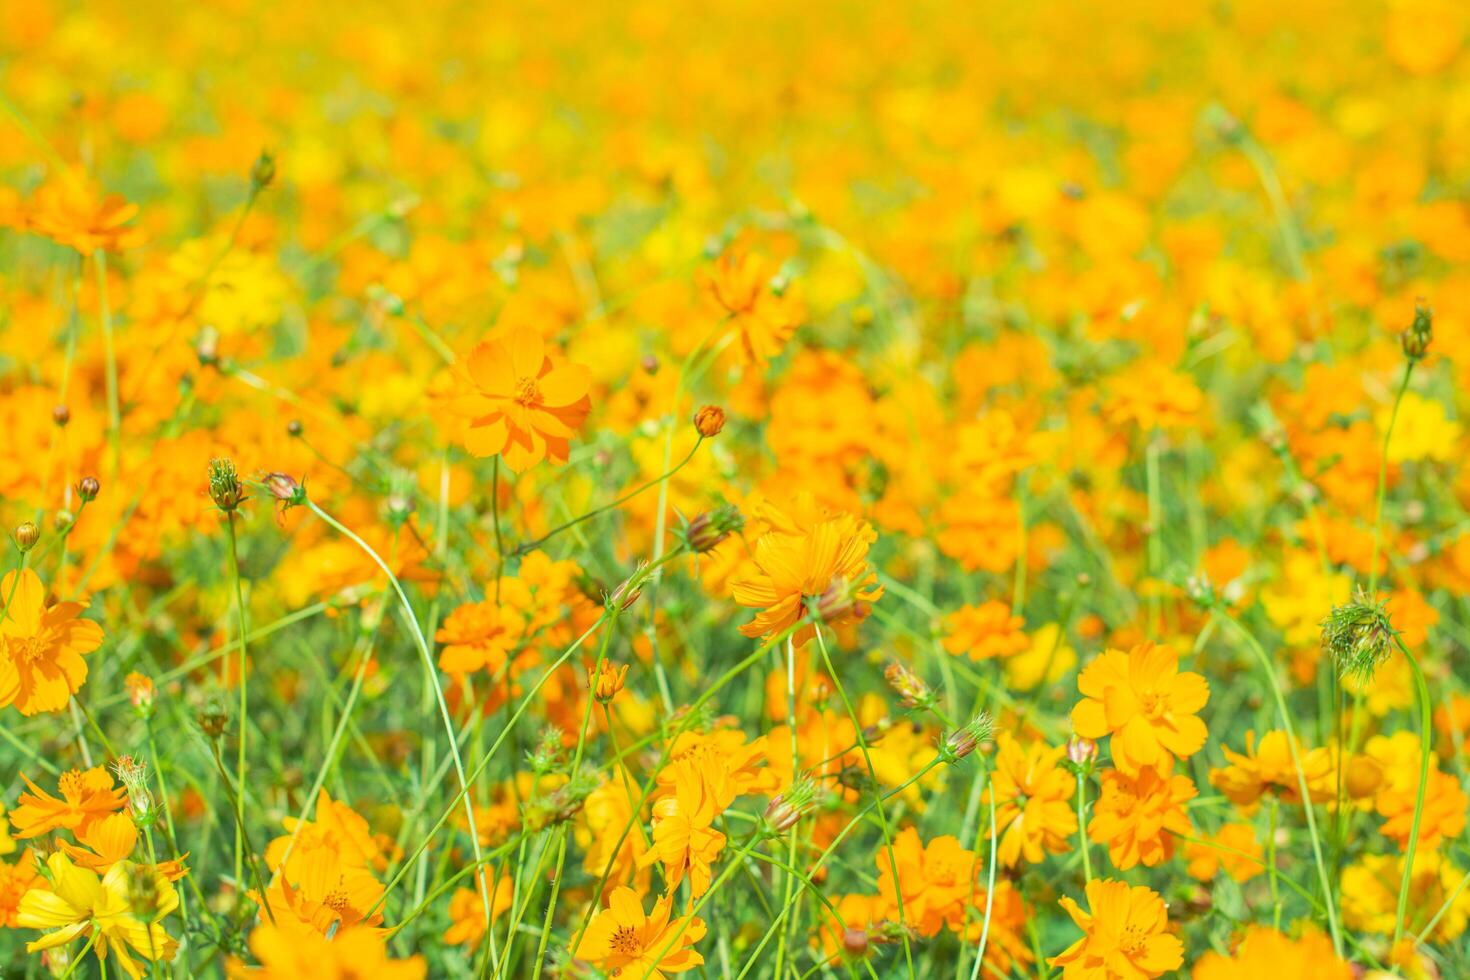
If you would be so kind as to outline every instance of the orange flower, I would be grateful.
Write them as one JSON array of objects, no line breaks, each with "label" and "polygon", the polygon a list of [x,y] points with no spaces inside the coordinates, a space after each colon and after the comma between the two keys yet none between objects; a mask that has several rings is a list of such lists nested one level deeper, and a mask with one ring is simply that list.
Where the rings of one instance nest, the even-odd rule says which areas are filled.
[{"label": "orange flower", "polygon": [[73,170],[49,181],[37,191],[31,204],[26,223],[32,231],[88,256],[99,249],[114,252],[137,246],[143,239],[142,230],[128,226],[140,209],[118,195],[105,195],[95,182],[79,171]]},{"label": "orange flower", "polygon": [[[326,847],[303,848],[297,847],[274,877],[264,897],[268,902],[276,925],[297,933],[335,936],[358,927],[375,928],[382,920],[381,914],[367,915],[382,894],[383,886],[366,870],[345,865],[335,852]],[[265,903],[256,891],[248,892],[251,899],[264,908]]]},{"label": "orange flower", "polygon": [[[866,619],[868,604],[880,598],[883,592],[865,559],[876,534],[867,522],[841,512],[807,523],[801,517],[785,519],[791,523],[776,526],[756,541],[754,559],[759,575],[732,583],[733,598],[740,605],[763,609],[753,621],[739,628],[748,637],[770,636],[791,627],[805,616],[810,602],[815,602],[817,615],[830,625],[842,625]],[[811,638],[815,629],[807,624],[793,634],[792,641],[799,644]]]},{"label": "orange flower", "polygon": [[423,980],[427,973],[425,961],[419,955],[400,961],[389,958],[383,938],[363,930],[353,930],[334,935],[330,940],[313,935],[304,935],[294,930],[266,922],[256,927],[250,937],[250,948],[261,966],[248,967],[234,961],[228,964],[227,974],[234,980],[293,980],[306,976],[322,980],[351,980],[370,976],[376,980]]},{"label": "orange flower", "polygon": [[[1273,730],[1265,734],[1257,744],[1253,730],[1246,733],[1246,754],[1237,753],[1226,747],[1221,747],[1230,766],[1210,769],[1210,782],[1237,806],[1248,806],[1257,802],[1263,793],[1273,792],[1286,802],[1300,804],[1301,794],[1296,764],[1284,731]],[[1298,742],[1297,751],[1309,794],[1314,801],[1334,799],[1336,791],[1336,770],[1333,754],[1324,748],[1307,749]]]},{"label": "orange flower", "polygon": [[590,414],[590,377],[585,367],[558,360],[547,353],[542,337],[533,330],[518,328],[504,341],[483,341],[471,351],[464,369],[457,372],[458,387],[450,409],[469,421],[464,437],[466,449],[478,458],[500,455],[508,467],[519,473],[547,458],[564,463],[569,455],[569,441]]},{"label": "orange flower", "polygon": [[1204,839],[1210,843],[1186,843],[1185,855],[1188,862],[1187,871],[1194,878],[1207,882],[1215,878],[1222,868],[1230,878],[1241,883],[1264,871],[1263,848],[1257,840],[1255,831],[1249,824],[1231,823],[1223,826],[1217,833]]},{"label": "orange flower", "polygon": [[[484,901],[477,882],[475,888],[457,888],[451,898],[448,912],[452,923],[442,936],[444,942],[453,945],[467,945],[474,950],[484,938],[486,931]],[[497,880],[487,871],[482,871],[484,886],[491,894],[491,923],[495,922],[506,911],[511,907],[513,898],[513,884],[509,875],[502,873]]]},{"label": "orange flower", "polygon": [[743,353],[747,363],[761,365],[778,354],[794,332],[800,320],[800,307],[792,297],[773,288],[769,271],[765,261],[756,255],[732,248],[722,253],[705,276],[704,287],[716,304],[726,312],[739,333]]},{"label": "orange flower", "polygon": [[998,856],[1005,867],[1012,867],[1023,857],[1029,863],[1041,862],[1047,853],[1065,853],[1070,847],[1069,837],[1077,830],[1077,819],[1072,807],[1075,779],[1059,762],[1066,751],[1065,747],[1048,748],[1042,741],[1034,741],[1025,747],[1007,731],[998,736],[994,770],[986,796],[987,801],[993,793],[997,804],[996,817],[999,836]]},{"label": "orange flower", "polygon": [[668,894],[656,901],[651,914],[646,914],[635,892],[620,886],[609,896],[608,907],[594,916],[573,955],[598,967],[611,976],[643,977],[647,980],[664,980],[665,974],[688,972],[704,963],[703,957],[691,947],[706,935],[705,922],[697,917],[682,917],[670,920],[672,899]]},{"label": "orange flower", "polygon": [[65,829],[77,834],[86,834],[94,823],[122,809],[126,802],[126,795],[123,789],[114,785],[114,779],[104,766],[83,771],[72,769],[58,778],[58,790],[63,798],[55,799],[22,775],[30,792],[19,795],[19,805],[9,814],[18,838],[31,838],[56,829]]},{"label": "orange flower", "polygon": [[1351,966],[1336,956],[1330,940],[1318,929],[1308,926],[1296,940],[1279,931],[1263,926],[1251,926],[1230,957],[1211,951],[1200,957],[1193,966],[1190,980],[1237,980],[1242,977],[1276,976],[1286,978],[1309,977],[1313,980],[1351,980],[1355,975]]},{"label": "orange flower", "polygon": [[1160,774],[1157,770],[1145,768],[1134,777],[1115,769],[1102,772],[1101,794],[1087,828],[1090,840],[1108,845],[1110,861],[1122,871],[1141,863],[1152,868],[1174,854],[1175,834],[1186,835],[1193,829],[1182,804],[1198,794],[1188,776]]},{"label": "orange flower", "polygon": [[489,600],[461,605],[452,611],[436,634],[436,640],[443,644],[438,664],[446,673],[461,676],[485,668],[493,677],[500,675],[507,661],[524,639],[525,622],[520,612],[508,605]]},{"label": "orange flower", "polygon": [[1071,897],[1063,896],[1059,903],[1085,935],[1061,954],[1048,959],[1049,964],[1063,967],[1063,980],[1146,980],[1180,968],[1183,962],[1183,943],[1167,931],[1167,908],[1162,898],[1150,888],[1107,879],[1099,879],[1087,883],[1085,891],[1090,912],[1084,912]]},{"label": "orange flower", "polygon": [[[1375,810],[1385,819],[1379,830],[1405,850],[1411,833],[1419,786],[1420,760],[1420,739],[1412,732],[1398,732],[1391,736],[1374,736],[1365,747],[1366,755],[1380,763],[1384,777],[1374,799]],[[1429,771],[1419,834],[1419,847],[1431,852],[1443,839],[1456,839],[1466,826],[1466,814],[1470,802],[1455,776],[1440,771],[1435,764]]]},{"label": "orange flower", "polygon": [[[129,814],[117,813],[95,821],[87,830],[78,830],[75,835],[81,847],[59,838],[56,843],[72,860],[76,866],[89,869],[103,875],[115,865],[131,858],[139,837],[137,825]],[[187,873],[179,859],[157,863],[155,870],[171,881],[177,881]]]},{"label": "orange flower", "polygon": [[726,836],[711,826],[734,798],[734,791],[724,773],[712,767],[700,768],[688,763],[678,763],[676,767],[673,793],[658,800],[653,807],[652,848],[638,861],[641,868],[660,862],[664,869],[666,887],[671,890],[679,885],[687,874],[690,880],[692,897],[699,898],[708,888],[712,877],[711,866],[725,846]]},{"label": "orange flower", "polygon": [[1167,773],[1176,758],[1187,758],[1203,746],[1207,737],[1206,725],[1196,716],[1209,699],[1209,687],[1203,675],[1177,671],[1178,657],[1169,647],[1143,643],[1126,652],[1109,649],[1085,667],[1078,677],[1078,687],[1084,698],[1074,707],[1071,717],[1076,734],[1094,741],[1112,734],[1111,753],[1115,767],[1132,776],[1142,768],[1151,767]]},{"label": "orange flower", "polygon": [[0,706],[14,704],[23,715],[60,711],[86,680],[87,668],[82,656],[99,648],[104,634],[99,624],[78,617],[85,607],[72,601],[46,605],[44,585],[33,570],[23,569],[7,574],[0,583],[0,603],[5,603],[0,622]]},{"label": "orange flower", "polygon": [[[902,895],[902,919],[923,936],[934,936],[944,924],[963,925],[966,905],[973,891],[978,864],[972,851],[963,848],[957,838],[947,835],[936,837],[926,845],[922,843],[916,830],[910,826],[894,838],[891,863],[887,849],[881,849],[876,856],[879,893],[884,900],[886,917],[898,922]],[[898,887],[894,883],[893,866],[896,862],[898,873]]]},{"label": "orange flower", "polygon": [[628,831],[638,800],[630,791],[624,773],[614,772],[611,777],[591,792],[584,803],[585,827],[577,827],[577,840],[585,849],[583,868],[595,881],[608,876],[602,897],[604,901],[613,888],[627,883],[645,891],[650,874],[646,870],[640,871],[640,861],[648,851],[649,844],[642,828],[642,818]]},{"label": "orange flower", "polygon": [[384,835],[373,833],[366,819],[344,803],[334,801],[324,788],[318,795],[315,808],[315,819],[300,821],[293,817],[285,817],[282,822],[288,833],[274,839],[268,844],[265,856],[268,867],[273,871],[279,869],[289,850],[293,855],[296,851],[320,847],[330,849],[346,867],[363,868],[380,873],[386,870],[395,849],[394,843]]},{"label": "orange flower", "polygon": [[945,626],[948,634],[943,641],[944,648],[952,654],[967,654],[973,661],[1014,655],[1029,649],[1030,643],[1024,632],[1023,617],[1011,615],[1011,606],[998,600],[990,600],[978,606],[964,605],[946,617]]},{"label": "orange flower", "polygon": [[38,875],[35,852],[28,847],[14,863],[0,862],[0,927],[14,928],[18,926],[17,917],[21,901],[25,894],[38,884],[37,879]]},{"label": "orange flower", "polygon": [[834,900],[832,909],[821,906],[818,910],[819,921],[814,930],[812,942],[820,945],[827,963],[837,964],[844,956],[861,959],[877,949],[878,944],[869,933],[870,927],[883,920],[883,902],[878,896],[848,894]]}]

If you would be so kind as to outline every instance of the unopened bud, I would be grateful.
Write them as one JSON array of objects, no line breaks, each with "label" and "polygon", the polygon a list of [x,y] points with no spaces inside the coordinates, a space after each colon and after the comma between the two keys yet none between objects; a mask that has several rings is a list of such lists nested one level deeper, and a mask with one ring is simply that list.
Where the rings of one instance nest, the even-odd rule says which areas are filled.
[{"label": "unopened bud", "polygon": [[58,405],[53,408],[52,413],[53,424],[59,427],[64,427],[70,422],[70,413],[69,408],[65,405]]},{"label": "unopened bud", "polygon": [[304,504],[308,498],[304,485],[285,473],[273,472],[265,475],[262,480],[265,489],[277,503],[281,511]]},{"label": "unopened bud", "polygon": [[733,533],[740,531],[744,525],[744,519],[738,509],[730,505],[723,505],[711,511],[703,512],[696,516],[687,526],[684,531],[685,541],[690,550],[701,554],[708,553],[724,541]]},{"label": "unopened bud", "polygon": [[815,795],[814,785],[809,779],[801,778],[785,791],[771,799],[763,815],[763,819],[772,832],[779,834],[788,830],[798,822],[804,814],[812,808]]},{"label": "unopened bud", "polygon": [[267,151],[262,150],[251,168],[250,177],[253,189],[257,192],[266,188],[274,181],[276,174],[276,166],[273,155]]},{"label": "unopened bud", "polygon": [[973,753],[977,747],[990,738],[993,731],[993,724],[988,714],[981,713],[970,722],[949,735],[939,750],[946,763],[953,764]]},{"label": "unopened bud", "polygon": [[853,957],[860,957],[866,954],[869,944],[869,936],[865,930],[849,927],[844,929],[842,937],[843,952]]},{"label": "unopened bud", "polygon": [[641,595],[644,579],[644,572],[648,565],[648,561],[640,561],[634,574],[627,578],[610,592],[605,599],[605,606],[610,609],[615,607],[620,611],[626,611],[633,606]]},{"label": "unopened bud", "polygon": [[28,552],[38,543],[40,536],[40,530],[35,524],[29,521],[25,521],[16,526],[13,532],[15,544],[22,553]]},{"label": "unopened bud", "polygon": [[1425,357],[1433,338],[1433,312],[1421,299],[1416,301],[1414,318],[1411,324],[1401,335],[1401,344],[1405,356],[1415,362]]},{"label": "unopened bud", "polygon": [[94,500],[100,492],[100,483],[97,478],[90,476],[83,478],[77,485],[76,490],[80,499],[85,502],[90,502]]},{"label": "unopened bud", "polygon": [[724,411],[719,406],[707,405],[700,408],[696,413],[693,419],[693,424],[702,438],[712,438],[720,433],[723,429],[726,419]]}]

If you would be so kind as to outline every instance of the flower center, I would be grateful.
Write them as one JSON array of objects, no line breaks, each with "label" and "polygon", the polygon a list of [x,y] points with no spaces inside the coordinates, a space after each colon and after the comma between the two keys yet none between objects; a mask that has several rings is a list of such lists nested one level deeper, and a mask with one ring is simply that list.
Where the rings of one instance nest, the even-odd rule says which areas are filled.
[{"label": "flower center", "polygon": [[1146,947],[1147,933],[1135,925],[1129,925],[1123,931],[1119,940],[1120,947],[1125,954],[1131,957],[1136,956],[1143,952]]},{"label": "flower center", "polygon": [[325,907],[329,908],[340,914],[347,912],[351,908],[349,899],[346,893],[340,889],[334,889],[325,896],[322,903]]},{"label": "flower center", "polygon": [[64,798],[71,799],[81,796],[84,788],[83,774],[78,770],[73,769],[63,774],[58,780],[58,788]]},{"label": "flower center", "polygon": [[642,944],[635,930],[631,927],[623,926],[614,931],[609,942],[612,949],[619,954],[631,957],[639,955],[642,951]]},{"label": "flower center", "polygon": [[1151,718],[1158,718],[1164,714],[1168,704],[1161,695],[1155,692],[1146,692],[1140,696],[1139,701],[1141,709],[1145,715]]},{"label": "flower center", "polygon": [[49,645],[41,636],[30,636],[22,638],[12,638],[9,645],[12,656],[16,657],[27,663],[32,663],[46,658],[49,652]]},{"label": "flower center", "polygon": [[518,403],[524,406],[529,406],[540,399],[540,393],[537,379],[532,377],[519,378],[516,384],[515,399]]}]

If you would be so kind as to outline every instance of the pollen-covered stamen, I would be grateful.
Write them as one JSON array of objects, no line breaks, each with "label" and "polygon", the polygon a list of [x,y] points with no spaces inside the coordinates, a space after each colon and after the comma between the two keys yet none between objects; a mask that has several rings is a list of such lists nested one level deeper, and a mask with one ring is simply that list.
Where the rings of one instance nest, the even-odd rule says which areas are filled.
[{"label": "pollen-covered stamen", "polygon": [[528,406],[538,402],[541,396],[537,379],[533,377],[522,377],[516,382],[515,401],[524,406]]},{"label": "pollen-covered stamen", "polygon": [[628,926],[622,926],[614,931],[609,941],[611,949],[619,954],[629,956],[637,956],[642,950],[642,944],[635,929]]},{"label": "pollen-covered stamen", "polygon": [[9,647],[12,656],[22,660],[27,663],[32,663],[47,658],[50,652],[51,645],[43,636],[30,636],[18,638],[10,638]]}]

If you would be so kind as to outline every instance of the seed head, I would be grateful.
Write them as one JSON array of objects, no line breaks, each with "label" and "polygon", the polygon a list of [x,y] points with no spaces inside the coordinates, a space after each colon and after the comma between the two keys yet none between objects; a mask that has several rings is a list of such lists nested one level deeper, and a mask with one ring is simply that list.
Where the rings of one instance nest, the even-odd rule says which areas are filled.
[{"label": "seed head", "polygon": [[1334,607],[1328,617],[1322,621],[1321,646],[1333,659],[1341,676],[1353,675],[1362,680],[1370,680],[1379,665],[1390,657],[1398,632],[1392,627],[1385,607],[1360,589],[1349,604]]}]

